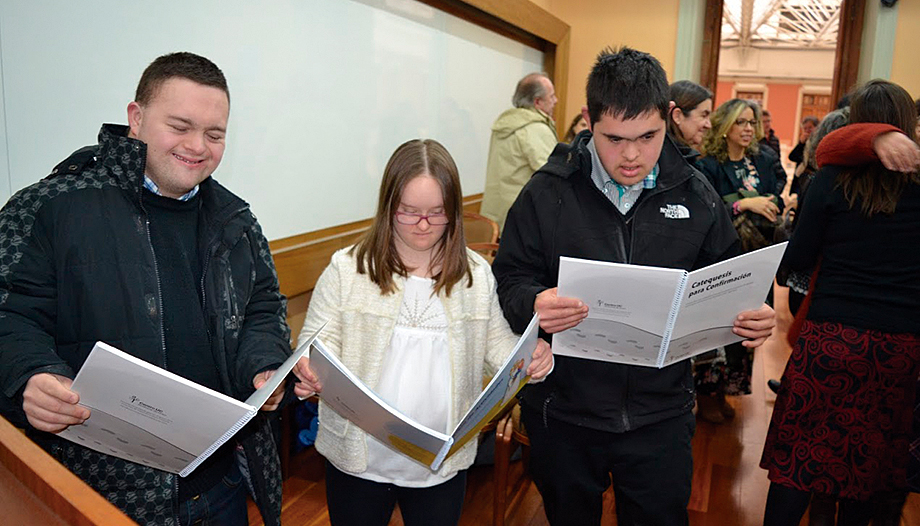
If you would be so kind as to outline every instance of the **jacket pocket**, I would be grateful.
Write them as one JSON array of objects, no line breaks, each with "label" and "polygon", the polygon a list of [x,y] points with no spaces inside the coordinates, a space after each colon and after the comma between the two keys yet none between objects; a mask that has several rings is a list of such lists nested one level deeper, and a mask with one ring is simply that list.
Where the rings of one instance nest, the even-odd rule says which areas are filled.
[{"label": "jacket pocket", "polygon": [[344,438],[348,429],[349,421],[327,406],[321,401],[319,408],[319,425],[332,435],[342,438]]}]

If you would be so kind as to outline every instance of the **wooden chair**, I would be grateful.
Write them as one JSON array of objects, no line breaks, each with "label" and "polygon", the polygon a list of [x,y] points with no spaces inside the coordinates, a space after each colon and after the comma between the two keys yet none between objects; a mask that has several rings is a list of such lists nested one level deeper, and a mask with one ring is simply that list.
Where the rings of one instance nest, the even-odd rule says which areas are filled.
[{"label": "wooden chair", "polygon": [[483,255],[490,263],[494,257],[498,247],[499,229],[498,224],[494,221],[476,213],[468,212],[463,212],[464,233],[468,247],[473,250]]},{"label": "wooden chair", "polygon": [[512,485],[512,496],[521,488],[525,487],[531,481],[527,471],[529,463],[530,443],[526,432],[520,420],[520,406],[516,404],[497,424],[494,463],[494,490],[493,513],[493,526],[504,526],[508,495],[510,460],[511,455],[518,443],[522,446],[522,460],[524,467],[521,479]]}]

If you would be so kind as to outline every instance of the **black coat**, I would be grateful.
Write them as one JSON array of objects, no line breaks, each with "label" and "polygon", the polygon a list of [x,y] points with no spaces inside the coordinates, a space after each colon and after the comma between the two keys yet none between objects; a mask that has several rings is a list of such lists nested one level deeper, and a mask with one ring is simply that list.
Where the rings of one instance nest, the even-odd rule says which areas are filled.
[{"label": "black coat", "polygon": [[[784,188],[786,181],[786,175],[778,156],[765,149],[761,149],[758,153],[750,157],[752,161],[760,179],[758,191],[761,195],[770,194],[775,195],[778,199]],[[696,164],[721,197],[736,192],[739,187],[735,177],[728,173],[727,165],[718,161],[714,156],[704,156],[699,159]],[[779,205],[782,210],[783,204],[781,199]]]},{"label": "black coat", "polygon": [[[126,137],[127,127],[105,125],[100,132],[98,145],[81,149],[56,167],[50,176],[14,195],[0,212],[0,383],[11,418],[22,422],[22,391],[28,378],[41,371],[73,377],[99,339],[153,364],[168,368],[161,312],[160,281],[170,278],[159,274],[149,234],[146,212],[141,200],[146,144]],[[210,178],[200,184],[199,238],[203,267],[200,285],[211,348],[223,392],[242,400],[253,391],[252,380],[258,372],[278,365],[290,354],[286,309],[266,241],[247,204]],[[68,467],[140,523],[174,523],[177,507],[176,476],[95,452],[31,429],[30,434]],[[281,490],[278,458],[265,417],[258,417],[238,435],[246,454],[257,501],[267,524],[279,524]]]},{"label": "black coat", "polygon": [[[703,176],[687,163],[670,139],[666,139],[659,160],[660,171],[655,189],[644,189],[633,209],[624,217],[591,180],[591,155],[586,146],[591,133],[581,133],[573,145],[558,144],[547,164],[533,176],[511,207],[493,267],[502,308],[513,329],[521,333],[532,316],[535,297],[540,291],[557,286],[559,256],[693,270],[739,254],[740,243],[720,198]],[[695,399],[689,360],[662,369],[658,369],[557,356],[554,372],[542,383],[528,386],[523,396],[524,403],[556,419],[577,425],[620,433],[691,411]],[[688,209],[690,218],[672,220],[664,211],[678,204]]]}]

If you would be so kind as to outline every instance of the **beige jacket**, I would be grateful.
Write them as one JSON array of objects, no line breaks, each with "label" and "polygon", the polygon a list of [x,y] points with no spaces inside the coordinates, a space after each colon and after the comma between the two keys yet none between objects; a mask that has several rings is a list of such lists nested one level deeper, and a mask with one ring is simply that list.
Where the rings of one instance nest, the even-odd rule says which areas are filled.
[{"label": "beige jacket", "polygon": [[[384,296],[367,275],[357,273],[356,260],[346,248],[334,253],[330,263],[317,282],[300,338],[306,338],[328,320],[320,337],[329,350],[337,355],[348,368],[372,388],[377,384],[402,301],[405,279],[396,277],[397,292]],[[471,288],[466,278],[454,286],[450,296],[440,295],[448,321],[448,339],[452,368],[452,422],[448,425],[452,429],[469,408],[481,391],[484,373],[493,374],[512,350],[518,338],[511,330],[499,306],[494,278],[487,262],[477,253],[467,250],[471,261],[473,280]],[[319,429],[315,444],[318,451],[340,469],[353,473],[361,473],[367,469],[366,433],[320,402]],[[473,440],[444,462],[439,472],[445,478],[472,465],[478,443]]]},{"label": "beige jacket", "polygon": [[557,137],[552,119],[540,110],[533,108],[512,108],[502,113],[493,125],[486,171],[485,189],[480,214],[495,221],[503,228],[507,212],[521,190],[534,173],[546,163],[557,142]]}]

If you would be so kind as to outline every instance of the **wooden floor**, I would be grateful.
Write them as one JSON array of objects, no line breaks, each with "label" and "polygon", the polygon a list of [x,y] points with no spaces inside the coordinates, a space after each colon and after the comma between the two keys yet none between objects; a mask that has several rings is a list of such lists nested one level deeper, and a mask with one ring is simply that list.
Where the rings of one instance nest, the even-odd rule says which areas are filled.
[{"label": "wooden floor", "polygon": [[[766,379],[780,377],[790,351],[785,342],[785,329],[792,317],[779,314],[776,335],[756,352],[752,395],[731,399],[738,415],[732,422],[716,426],[699,420],[693,443],[694,459],[693,489],[689,506],[690,522],[693,526],[723,525],[754,526],[761,524],[769,482],[759,462],[775,396],[766,386]],[[311,449],[296,458],[291,476],[284,482],[282,522],[286,525],[309,526],[328,526],[329,521],[325,506],[322,458]],[[510,496],[506,514],[506,526],[547,526],[540,497],[534,486],[523,478],[522,462],[514,462],[509,480],[519,482]],[[488,525],[492,523],[493,484],[491,467],[475,467],[470,470],[463,516],[460,525],[465,526]],[[904,510],[902,525],[920,525],[920,496],[912,493]],[[608,490],[604,502],[604,525],[616,525],[613,494]],[[782,313],[785,306],[783,290],[776,290],[777,313]],[[250,501],[250,525],[262,525],[261,519]],[[390,526],[403,525],[397,511],[391,521]]]}]

